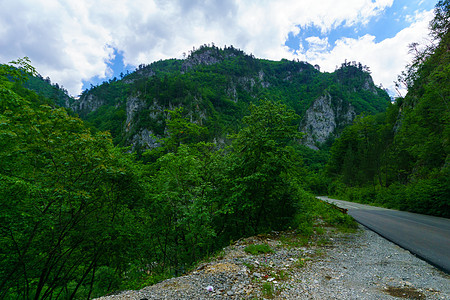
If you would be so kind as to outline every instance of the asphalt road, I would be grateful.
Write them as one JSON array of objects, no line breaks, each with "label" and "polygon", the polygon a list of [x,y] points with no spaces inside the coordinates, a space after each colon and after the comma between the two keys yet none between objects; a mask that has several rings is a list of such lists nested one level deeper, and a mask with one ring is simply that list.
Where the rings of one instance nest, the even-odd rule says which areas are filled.
[{"label": "asphalt road", "polygon": [[436,266],[447,273],[450,273],[450,219],[436,217],[388,209],[328,198],[329,197],[317,197],[320,199],[337,205],[337,206],[348,210],[348,214],[352,216],[356,221],[396,244],[408,250],[428,262]]}]

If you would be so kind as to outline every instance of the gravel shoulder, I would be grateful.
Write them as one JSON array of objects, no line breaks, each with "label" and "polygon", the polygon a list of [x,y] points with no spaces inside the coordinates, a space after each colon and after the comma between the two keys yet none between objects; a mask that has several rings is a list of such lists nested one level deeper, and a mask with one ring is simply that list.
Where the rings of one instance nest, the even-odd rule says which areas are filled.
[{"label": "gravel shoulder", "polygon": [[[305,244],[303,240],[292,232],[275,233],[242,239],[224,249],[220,255],[209,262],[203,263],[195,270],[183,276],[169,279],[138,291],[126,291],[119,294],[100,298],[101,300],[146,299],[318,299],[450,299],[450,276],[411,254],[410,252],[399,247],[360,225],[357,233],[340,233],[331,228],[326,228],[325,233],[315,236],[309,244]],[[251,255],[243,250],[250,244],[263,244],[269,244],[275,252],[257,255]]]}]

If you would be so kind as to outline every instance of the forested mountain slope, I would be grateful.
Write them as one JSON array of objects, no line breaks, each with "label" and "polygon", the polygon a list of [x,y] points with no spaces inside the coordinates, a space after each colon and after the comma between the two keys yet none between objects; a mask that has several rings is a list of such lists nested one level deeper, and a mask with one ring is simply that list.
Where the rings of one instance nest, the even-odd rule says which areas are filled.
[{"label": "forested mountain slope", "polygon": [[[14,90],[23,95],[27,94],[28,95],[35,98],[34,102],[39,103],[45,103],[53,106],[64,107],[69,107],[75,99],[69,95],[67,91],[57,83],[51,83],[50,77],[44,78],[37,72],[32,75],[26,73],[12,65],[8,65],[0,64],[0,69],[9,69],[11,72],[20,73],[24,80],[20,81],[15,81],[14,78],[9,75],[9,79],[14,85]],[[30,61],[26,58],[24,59],[20,59],[19,61]],[[34,91],[35,93],[30,93],[30,91]]]},{"label": "forested mountain slope", "polygon": [[236,132],[240,127],[242,117],[248,113],[248,105],[260,99],[268,99],[286,104],[302,117],[306,116],[306,121],[301,124],[300,130],[308,133],[306,143],[313,147],[319,146],[339,135],[343,128],[351,123],[355,116],[363,112],[371,114],[384,111],[389,104],[389,97],[384,90],[374,85],[367,67],[355,62],[349,63],[345,62],[334,73],[321,73],[318,66],[313,66],[305,62],[284,60],[274,61],[258,59],[231,46],[223,49],[213,46],[203,45],[199,49],[191,51],[186,59],[173,59],[155,62],[149,65],[141,65],[136,71],[121,78],[111,80],[84,92],[78,101],[72,103],[70,107],[95,128],[110,131],[117,145],[132,145],[134,149],[151,148],[157,143],[157,137],[161,138],[166,130],[167,110],[183,106],[185,115],[193,122],[205,125],[208,129],[209,139],[223,139],[229,133]]},{"label": "forested mountain slope", "polygon": [[450,1],[439,1],[435,11],[435,17],[430,25],[430,36],[432,43],[424,46],[413,44],[410,49],[417,55],[399,79],[398,84],[406,85],[408,92],[404,98],[398,98],[394,104],[389,107],[386,113],[359,118],[354,125],[347,128],[333,146],[328,167],[328,174],[334,178],[334,186],[331,192],[343,195],[352,200],[375,203],[399,209],[450,217],[450,109],[449,105],[450,91]]}]

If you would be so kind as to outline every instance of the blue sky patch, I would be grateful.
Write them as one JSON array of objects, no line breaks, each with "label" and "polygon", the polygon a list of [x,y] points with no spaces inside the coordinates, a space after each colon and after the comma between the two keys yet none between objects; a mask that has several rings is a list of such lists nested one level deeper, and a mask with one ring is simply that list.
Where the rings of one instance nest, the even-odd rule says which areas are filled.
[{"label": "blue sky patch", "polygon": [[98,76],[93,77],[87,80],[82,81],[83,85],[82,89],[84,90],[90,88],[92,84],[93,86],[97,85],[114,78],[120,79],[120,75],[122,72],[124,76],[127,72],[127,71],[131,72],[135,70],[135,67],[130,65],[125,65],[124,62],[123,52],[118,50],[114,47],[114,55],[113,53],[114,58],[107,62],[108,68],[112,69],[112,75],[105,78],[101,78]]},{"label": "blue sky patch", "polygon": [[366,24],[356,24],[352,26],[347,26],[346,24],[342,24],[324,33],[321,30],[318,26],[313,25],[305,27],[299,26],[300,32],[296,35],[290,33],[285,45],[295,52],[304,53],[312,47],[317,48],[315,44],[309,42],[307,38],[316,37],[322,39],[328,39],[328,49],[319,49],[322,51],[328,51],[333,49],[338,39],[347,38],[357,39],[367,34],[375,36],[375,42],[379,43],[384,40],[395,36],[399,32],[411,24],[416,13],[417,9],[424,10],[432,10],[436,4],[432,1],[420,0],[410,1],[412,0],[399,0],[394,2],[393,5],[377,16],[373,18]]}]

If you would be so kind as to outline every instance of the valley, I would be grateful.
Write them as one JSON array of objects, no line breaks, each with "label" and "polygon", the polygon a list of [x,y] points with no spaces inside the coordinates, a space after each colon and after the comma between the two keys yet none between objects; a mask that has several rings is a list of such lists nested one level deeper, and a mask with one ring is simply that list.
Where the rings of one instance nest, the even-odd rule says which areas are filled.
[{"label": "valley", "polygon": [[[420,298],[448,296],[447,276],[360,227],[351,216],[317,199],[315,195],[327,195],[355,202],[446,218],[450,218],[450,110],[448,104],[450,93],[450,36],[448,30],[449,1],[439,1],[430,25],[430,43],[418,48],[413,45],[414,57],[396,83],[409,91],[405,96],[392,99],[382,87],[374,85],[369,67],[358,62],[345,60],[332,72],[321,72],[319,66],[304,61],[282,59],[278,61],[258,58],[232,46],[222,48],[205,44],[192,50],[182,59],[166,59],[138,66],[136,70],[91,87],[75,99],[57,84],[39,75],[27,56],[0,67],[0,299],[88,299],[134,290],[144,291],[143,298],[167,286],[174,297],[185,290],[195,289],[195,296],[204,297],[212,295],[205,284],[212,285],[216,297],[236,296],[237,291],[250,297],[300,295],[304,293],[313,297],[350,297],[387,298],[407,291]],[[214,265],[196,266],[208,258],[231,270],[246,286],[222,282],[221,275],[211,284],[203,276],[205,272],[216,273]],[[195,286],[185,282],[200,277],[206,280]],[[274,287],[275,275],[284,288]],[[265,253],[255,258],[249,255],[253,251]],[[296,269],[279,269],[287,263]],[[268,282],[263,275],[271,276],[274,280]]]}]

